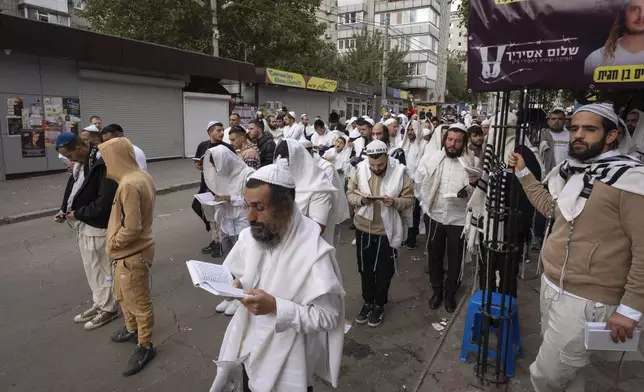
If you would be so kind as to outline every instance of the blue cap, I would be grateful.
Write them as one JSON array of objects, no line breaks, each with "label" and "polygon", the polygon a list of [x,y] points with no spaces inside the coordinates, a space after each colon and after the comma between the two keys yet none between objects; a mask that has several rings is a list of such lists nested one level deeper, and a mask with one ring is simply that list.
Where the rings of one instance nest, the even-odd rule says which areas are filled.
[{"label": "blue cap", "polygon": [[61,134],[57,136],[55,146],[56,150],[57,150],[62,147],[65,147],[73,142],[77,136],[74,133],[70,132],[62,132]]}]

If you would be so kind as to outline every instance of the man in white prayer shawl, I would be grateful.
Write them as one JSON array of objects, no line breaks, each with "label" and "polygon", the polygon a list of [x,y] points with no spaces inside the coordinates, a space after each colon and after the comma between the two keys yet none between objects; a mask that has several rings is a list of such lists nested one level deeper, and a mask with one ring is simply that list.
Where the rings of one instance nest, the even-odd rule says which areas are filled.
[{"label": "man in white prayer shawl", "polygon": [[[203,173],[205,182],[209,190],[215,194],[215,201],[224,202],[224,204],[213,206],[203,205],[203,212],[207,219],[217,222],[223,255],[227,255],[231,250],[236,242],[241,231],[249,226],[247,218],[247,208],[244,201],[243,194],[244,186],[249,175],[255,171],[227,147],[220,145],[206,151],[203,161]],[[230,316],[234,315],[239,305],[238,301],[223,300],[216,308],[217,312]]]},{"label": "man in white prayer shawl", "polygon": [[413,205],[413,188],[411,180],[405,172],[406,168],[395,159],[388,156],[386,144],[379,140],[375,140],[367,145],[366,151],[368,158],[359,163],[356,171],[349,181],[347,195],[349,202],[356,210],[354,216],[354,224],[356,228],[356,245],[358,268],[361,276],[362,294],[364,304],[356,319],[357,324],[367,324],[371,327],[380,326],[384,316],[384,307],[388,301],[388,292],[395,269],[397,250],[405,239]]},{"label": "man in white prayer shawl", "polygon": [[[423,140],[421,136],[421,123],[415,119],[408,122],[401,144],[401,149],[404,151],[406,171],[408,175],[413,181],[418,164],[422,156],[423,152],[421,148],[421,141]],[[413,213],[413,224],[408,230],[408,235],[405,244],[408,249],[412,250],[416,248],[421,215],[421,210],[419,200],[415,197]],[[416,184],[414,184],[414,193],[416,196]]]},{"label": "man in white prayer shawl", "polygon": [[349,160],[352,149],[349,143],[349,138],[340,131],[336,131],[337,137],[333,147],[327,150],[322,157],[326,160],[332,163],[334,167],[343,180],[343,184],[346,177],[350,172],[350,167]]},{"label": "man in white prayer shawl", "polygon": [[633,109],[628,113],[626,121],[627,130],[633,141],[629,143],[628,148],[623,148],[628,150],[628,154],[638,159],[644,163],[644,112],[637,109]]},{"label": "man in white prayer shawl", "polygon": [[303,137],[304,133],[304,126],[296,122],[295,113],[294,111],[288,111],[285,116],[285,126],[283,130],[283,136],[282,134],[283,139],[291,139],[298,140]]},{"label": "man in white prayer shawl", "polygon": [[[424,163],[424,176],[421,188],[421,205],[430,217],[427,248],[429,273],[433,294],[429,301],[429,308],[438,310],[444,298],[446,312],[453,313],[457,307],[455,296],[461,278],[462,266],[464,259],[464,241],[461,236],[466,218],[468,201],[474,191],[474,187],[466,169],[474,166],[474,158],[467,149],[468,135],[464,124],[457,123],[450,126],[443,139],[443,148]],[[443,261],[447,250],[448,268],[444,270]]]},{"label": "man in white prayer shawl", "polygon": [[312,136],[310,140],[314,148],[316,148],[318,153],[322,154],[333,146],[337,137],[337,133],[330,131],[324,122],[320,118],[314,122],[314,127],[315,131]]},{"label": "man in white prayer shawl", "polygon": [[644,207],[644,164],[629,156],[620,155],[618,121],[611,103],[597,103],[582,106],[573,113],[570,133],[569,158],[555,167],[546,178],[547,188],[537,180],[527,167],[522,156],[515,153],[508,159],[531,203],[544,215],[554,216],[554,225],[543,246],[541,258],[544,269],[541,285],[541,328],[543,339],[536,361],[530,366],[531,380],[536,392],[583,390],[585,381],[579,370],[589,364],[590,353],[585,346],[585,326],[587,321],[605,322],[614,343],[631,338],[644,310]]},{"label": "man in white prayer shawl", "polygon": [[342,215],[341,201],[337,193],[343,189],[337,189],[327,177],[323,169],[314,163],[312,156],[299,142],[293,139],[284,139],[277,147],[275,151],[275,162],[286,159],[288,163],[288,167],[296,183],[296,202],[302,214],[317,222],[320,226],[320,235],[332,246],[335,242],[335,226]]},{"label": "man in white prayer shawl", "polygon": [[301,117],[301,123],[300,123],[304,128],[304,132],[302,138],[305,138],[309,140],[315,131],[314,127],[310,124],[309,116],[306,114],[302,114]]},{"label": "man in white prayer shawl", "polygon": [[295,201],[296,184],[287,167],[281,164],[273,164],[261,168],[251,175],[244,190],[244,197],[247,204],[250,228],[242,231],[237,242],[223,264],[228,267],[234,277],[233,286],[242,288],[249,296],[239,301],[243,304],[231,320],[225,333],[217,362],[217,375],[209,392],[247,391],[258,392],[304,392],[313,390],[314,374],[336,387],[340,371],[344,337],[344,292],[340,272],[333,247],[317,235],[319,228],[318,224],[300,213]]}]

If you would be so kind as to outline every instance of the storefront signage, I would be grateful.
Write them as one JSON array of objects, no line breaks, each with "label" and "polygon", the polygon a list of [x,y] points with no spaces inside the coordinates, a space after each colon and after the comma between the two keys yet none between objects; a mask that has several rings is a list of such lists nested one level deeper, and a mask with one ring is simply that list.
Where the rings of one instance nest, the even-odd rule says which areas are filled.
[{"label": "storefront signage", "polygon": [[398,98],[402,97],[400,95],[400,90],[398,89],[393,89],[392,95],[394,98]]},{"label": "storefront signage", "polygon": [[[537,1],[481,0],[470,0],[468,51],[468,87],[475,91],[493,91],[515,89],[526,87],[568,89],[607,88],[624,89],[636,89],[644,87],[644,37],[642,33],[642,0],[605,0],[600,2],[585,0],[541,0]],[[621,45],[628,40],[628,49]]]},{"label": "storefront signage", "polygon": [[335,92],[338,86],[338,82],[335,80],[326,79],[317,77],[310,77],[307,83],[306,89],[328,92]]},{"label": "storefront signage", "polygon": [[288,87],[302,88],[306,88],[306,83],[303,75],[275,69],[270,68],[266,68],[267,83],[285,86]]},{"label": "storefront signage", "polygon": [[400,93],[400,98],[405,100],[409,99],[408,96],[408,92],[406,91],[401,90]]}]

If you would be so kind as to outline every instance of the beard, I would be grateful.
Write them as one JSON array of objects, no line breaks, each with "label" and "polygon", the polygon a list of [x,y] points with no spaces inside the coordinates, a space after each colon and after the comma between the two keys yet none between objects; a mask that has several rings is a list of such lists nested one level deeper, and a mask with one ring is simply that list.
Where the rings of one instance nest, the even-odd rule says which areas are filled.
[{"label": "beard", "polygon": [[[606,137],[596,143],[591,144],[578,140],[569,143],[569,147],[568,152],[569,156],[582,162],[596,157],[600,155],[603,151],[605,144]],[[572,148],[575,143],[579,144],[580,143],[584,145],[585,149],[581,151],[576,151]]]},{"label": "beard", "polygon": [[634,30],[627,27],[625,29],[625,34],[635,36],[639,36],[644,35],[644,29],[636,29]]},{"label": "beard", "polygon": [[375,175],[379,177],[383,177],[385,175],[386,171],[386,169],[384,169],[380,171],[375,171],[372,169],[371,168],[371,172]]},{"label": "beard", "polygon": [[289,226],[289,224],[288,226],[290,217],[283,220],[274,220],[270,222],[266,222],[254,221],[250,222],[251,236],[267,249],[273,249],[279,244],[280,244]]},{"label": "beard", "polygon": [[464,147],[459,148],[456,152],[451,151],[447,148],[445,148],[445,153],[448,158],[456,158],[460,157],[463,153],[464,149]]}]

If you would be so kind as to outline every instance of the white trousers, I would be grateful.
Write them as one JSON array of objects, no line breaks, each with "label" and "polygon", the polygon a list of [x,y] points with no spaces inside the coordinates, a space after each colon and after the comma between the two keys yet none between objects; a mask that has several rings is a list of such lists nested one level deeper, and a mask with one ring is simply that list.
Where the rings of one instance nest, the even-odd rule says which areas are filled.
[{"label": "white trousers", "polygon": [[112,287],[113,279],[110,259],[107,255],[105,250],[106,240],[105,236],[89,236],[79,233],[78,236],[78,243],[80,252],[88,283],[92,292],[93,302],[94,306],[106,312],[113,312],[117,310],[117,305],[112,292]]},{"label": "white trousers", "polygon": [[536,360],[530,365],[531,381],[536,392],[576,392],[585,390],[585,380],[578,376],[578,370],[590,364],[590,353],[585,347],[584,341],[585,323],[590,321],[605,322],[617,309],[618,305],[605,305],[567,295],[557,296],[557,292],[549,285],[542,275],[540,304],[541,316],[541,331],[543,338]]}]

